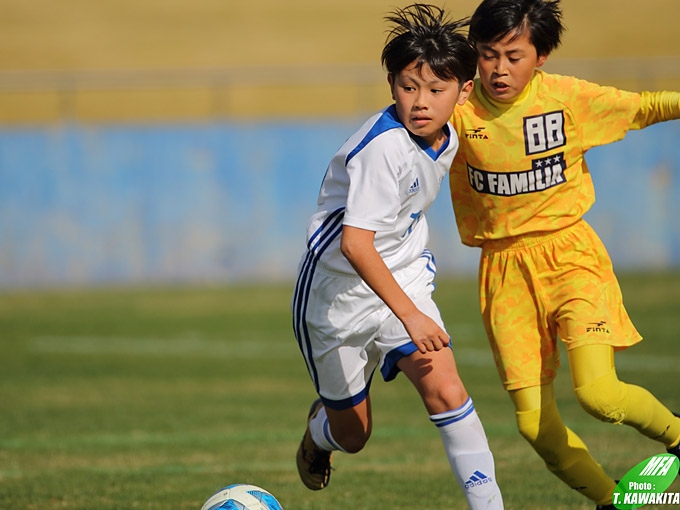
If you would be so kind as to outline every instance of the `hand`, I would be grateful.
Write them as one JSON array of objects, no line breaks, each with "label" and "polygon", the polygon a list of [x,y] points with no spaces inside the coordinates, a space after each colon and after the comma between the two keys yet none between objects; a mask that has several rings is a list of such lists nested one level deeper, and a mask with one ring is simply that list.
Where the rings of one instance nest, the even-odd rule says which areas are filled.
[{"label": "hand", "polygon": [[404,320],[403,323],[412,340],[420,352],[424,354],[428,352],[438,351],[448,346],[450,342],[450,338],[446,332],[433,320],[419,310],[416,314]]}]

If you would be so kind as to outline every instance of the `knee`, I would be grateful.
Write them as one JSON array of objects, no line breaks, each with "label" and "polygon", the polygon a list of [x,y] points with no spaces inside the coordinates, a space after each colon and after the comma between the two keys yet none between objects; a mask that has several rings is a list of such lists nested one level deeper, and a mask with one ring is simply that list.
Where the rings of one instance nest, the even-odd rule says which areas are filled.
[{"label": "knee", "polygon": [[622,423],[626,416],[626,406],[627,394],[626,385],[618,380],[613,369],[610,373],[575,389],[575,395],[577,400],[583,409],[591,415],[604,422],[613,423]]},{"label": "knee", "polygon": [[458,384],[439,384],[435,386],[426,387],[419,389],[423,403],[430,415],[446,412],[457,409],[466,404],[469,399],[469,395],[462,383]]}]

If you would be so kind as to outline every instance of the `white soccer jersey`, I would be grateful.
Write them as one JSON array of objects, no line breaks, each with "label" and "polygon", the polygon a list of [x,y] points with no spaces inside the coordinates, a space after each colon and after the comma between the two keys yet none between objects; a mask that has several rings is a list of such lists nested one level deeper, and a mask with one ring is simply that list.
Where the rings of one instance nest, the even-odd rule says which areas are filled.
[{"label": "white soccer jersey", "polygon": [[375,246],[390,270],[407,265],[418,258],[426,247],[429,236],[425,213],[436,197],[442,180],[447,174],[458,147],[458,140],[450,123],[445,127],[449,135],[448,140],[437,153],[421,139],[410,134],[398,118],[394,104],[371,117],[344,144],[333,157],[328,168],[319,193],[317,212],[310,219],[307,232],[307,247],[317,262],[334,271],[351,274],[357,274],[340,251],[340,234],[344,225],[375,231]]}]

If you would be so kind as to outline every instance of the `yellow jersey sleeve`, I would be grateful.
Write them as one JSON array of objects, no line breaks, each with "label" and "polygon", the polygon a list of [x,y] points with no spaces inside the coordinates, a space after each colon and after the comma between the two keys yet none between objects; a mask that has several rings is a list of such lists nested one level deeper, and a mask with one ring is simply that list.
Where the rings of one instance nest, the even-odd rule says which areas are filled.
[{"label": "yellow jersey sleeve", "polygon": [[533,232],[557,230],[576,223],[592,205],[595,199],[593,184],[584,156],[590,148],[623,139],[628,130],[641,128],[654,117],[651,113],[641,117],[640,110],[647,105],[650,111],[659,111],[658,103],[650,107],[640,94],[597,85],[571,77],[549,74],[538,71],[521,95],[510,103],[500,103],[487,98],[478,79],[475,84],[474,92],[465,104],[457,107],[452,120],[460,138],[460,147],[450,170],[450,186],[455,215],[462,242],[470,246],[481,246],[486,240],[505,238]]},{"label": "yellow jersey sleeve", "polygon": [[670,92],[665,91],[661,92],[641,92],[641,104],[640,109],[635,119],[634,124],[637,129],[641,129],[649,125],[659,122],[680,118],[680,92]]}]

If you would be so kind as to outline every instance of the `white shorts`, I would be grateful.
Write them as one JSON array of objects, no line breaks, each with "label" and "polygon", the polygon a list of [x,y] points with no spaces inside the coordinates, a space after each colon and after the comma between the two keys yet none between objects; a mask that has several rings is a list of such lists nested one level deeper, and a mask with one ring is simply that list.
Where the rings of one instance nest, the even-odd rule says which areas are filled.
[{"label": "white shorts", "polygon": [[[304,256],[300,266],[292,307],[294,332],[317,392],[326,406],[339,410],[353,407],[367,397],[374,371],[379,366],[384,380],[388,381],[395,378],[399,371],[396,362],[418,350],[403,325],[386,305],[365,283],[360,277],[334,272]],[[444,328],[440,313],[432,298],[436,268],[432,253],[426,250],[421,257],[409,265],[393,272],[393,276],[419,309]]]}]

